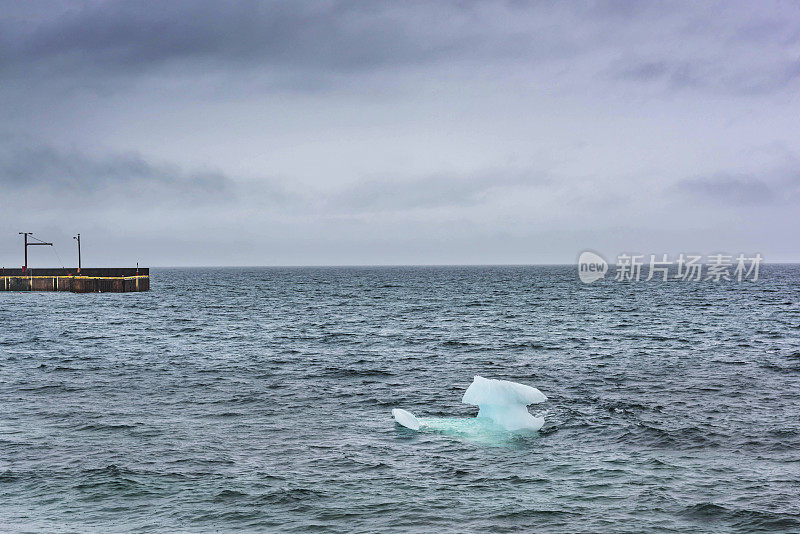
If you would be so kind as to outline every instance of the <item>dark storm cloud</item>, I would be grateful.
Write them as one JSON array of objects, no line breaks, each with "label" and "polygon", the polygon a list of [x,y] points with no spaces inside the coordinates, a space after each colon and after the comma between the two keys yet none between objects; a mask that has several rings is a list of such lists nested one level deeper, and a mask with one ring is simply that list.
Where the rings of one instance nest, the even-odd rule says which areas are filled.
[{"label": "dark storm cloud", "polygon": [[[746,4],[669,4],[644,2],[538,3],[490,2],[379,2],[357,1],[302,2],[261,2],[241,0],[223,3],[175,1],[36,3],[7,2],[3,6],[4,17],[0,21],[0,76],[29,78],[35,74],[53,80],[60,77],[97,85],[109,77],[138,74],[157,67],[168,75],[185,75],[190,72],[222,71],[229,74],[244,71],[259,74],[305,74],[297,83],[314,85],[312,80],[333,73],[351,73],[414,65],[467,62],[481,68],[498,61],[528,69],[553,61],[594,57],[592,69],[569,64],[563,72],[601,79],[604,71],[621,80],[636,82],[665,82],[670,86],[751,92],[782,88],[798,79],[797,57],[767,49],[759,58],[759,47],[795,45],[800,39],[799,10],[790,4],[768,13],[749,12]],[[650,51],[645,57],[625,57],[640,50]],[[683,12],[682,23],[674,23],[675,14]]]},{"label": "dark storm cloud", "polygon": [[13,15],[3,18],[3,59],[6,66],[40,65],[96,69],[133,70],[173,62],[216,61],[254,67],[286,64],[337,70],[362,69],[384,64],[422,61],[445,53],[454,46],[465,47],[470,39],[435,31],[426,13],[440,19],[443,10],[435,5],[406,6],[372,2],[325,2],[319,3],[238,1],[219,4],[206,2],[177,1],[173,2],[105,2],[70,6],[41,17],[27,18],[25,7],[18,4],[7,6]]},{"label": "dark storm cloud", "polygon": [[90,198],[116,192],[121,195],[120,200],[145,200],[149,202],[174,201],[221,201],[233,195],[233,182],[221,173],[213,172],[186,172],[175,165],[150,163],[138,154],[115,154],[95,157],[75,152],[63,152],[47,146],[17,148],[3,147],[0,151],[0,185],[6,192],[44,190],[56,199],[67,197]]}]

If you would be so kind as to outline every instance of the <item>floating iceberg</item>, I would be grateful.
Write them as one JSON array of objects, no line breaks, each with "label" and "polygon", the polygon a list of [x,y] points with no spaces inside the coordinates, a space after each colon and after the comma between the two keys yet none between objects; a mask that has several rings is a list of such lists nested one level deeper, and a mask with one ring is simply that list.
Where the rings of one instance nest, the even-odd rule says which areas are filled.
[{"label": "floating iceberg", "polygon": [[510,431],[525,429],[537,431],[541,428],[544,422],[544,418],[532,416],[527,409],[528,405],[541,403],[546,401],[547,397],[534,387],[503,380],[488,379],[475,375],[474,380],[465,393],[462,399],[462,403],[479,406],[478,418],[484,417],[490,419],[495,423]]},{"label": "floating iceberg", "polygon": [[[538,431],[544,423],[544,418],[531,415],[527,409],[527,405],[545,402],[548,398],[536,388],[514,382],[484,378],[476,375],[473,382],[466,391],[462,399],[462,403],[478,406],[479,410],[475,423],[483,430],[489,427],[512,432],[521,430]],[[454,428],[470,428],[470,424],[465,427],[463,419],[434,419],[418,418],[406,410],[392,409],[392,415],[397,423],[413,430],[419,430],[426,427],[436,430],[450,430]]]}]

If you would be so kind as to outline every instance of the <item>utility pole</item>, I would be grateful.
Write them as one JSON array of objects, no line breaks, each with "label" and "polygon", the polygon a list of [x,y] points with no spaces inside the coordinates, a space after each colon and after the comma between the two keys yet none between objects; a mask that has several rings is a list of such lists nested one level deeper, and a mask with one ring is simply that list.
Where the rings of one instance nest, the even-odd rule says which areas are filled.
[{"label": "utility pole", "polygon": [[[27,263],[28,247],[33,246],[40,245],[53,246],[53,243],[49,243],[41,241],[32,243],[28,243],[28,236],[31,235],[32,237],[32,233],[28,232],[19,232],[20,235],[24,235],[24,261],[23,272],[27,271]],[[33,237],[33,239],[39,239],[34,237]]]},{"label": "utility pole", "polygon": [[78,254],[78,274],[80,274],[81,270],[81,246],[80,235],[78,232],[77,236],[73,237],[73,239],[77,240]]}]

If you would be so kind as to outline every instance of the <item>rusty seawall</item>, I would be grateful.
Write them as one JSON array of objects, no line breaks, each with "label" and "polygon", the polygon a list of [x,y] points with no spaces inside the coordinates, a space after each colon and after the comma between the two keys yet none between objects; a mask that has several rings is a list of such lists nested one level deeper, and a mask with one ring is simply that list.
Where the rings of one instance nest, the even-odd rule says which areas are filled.
[{"label": "rusty seawall", "polygon": [[25,271],[21,269],[0,269],[0,291],[64,291],[78,293],[107,292],[138,292],[150,290],[149,268],[83,268],[79,274],[76,269],[54,268],[32,268]]}]

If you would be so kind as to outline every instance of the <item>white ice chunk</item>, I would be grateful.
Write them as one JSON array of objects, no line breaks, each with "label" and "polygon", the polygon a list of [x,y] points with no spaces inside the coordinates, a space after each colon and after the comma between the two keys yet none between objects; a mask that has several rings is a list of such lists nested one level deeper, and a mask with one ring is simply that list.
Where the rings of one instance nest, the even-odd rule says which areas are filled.
[{"label": "white ice chunk", "polygon": [[536,404],[547,401],[547,397],[537,389],[533,387],[509,381],[484,378],[476,375],[473,382],[466,391],[462,399],[462,403],[480,406],[485,404],[498,405],[507,405],[522,404],[526,406],[530,404]]},{"label": "white ice chunk", "polygon": [[488,379],[475,375],[474,380],[465,393],[462,399],[462,403],[479,406],[478,417],[485,417],[510,431],[523,429],[538,430],[543,426],[544,419],[540,417],[534,417],[527,411],[527,405],[540,403],[546,401],[547,397],[536,388],[518,383],[502,380]]},{"label": "white ice chunk", "polygon": [[401,409],[392,409],[392,414],[396,422],[401,425],[405,427],[409,428],[413,430],[419,430],[420,424],[417,418],[411,413],[405,410]]}]

